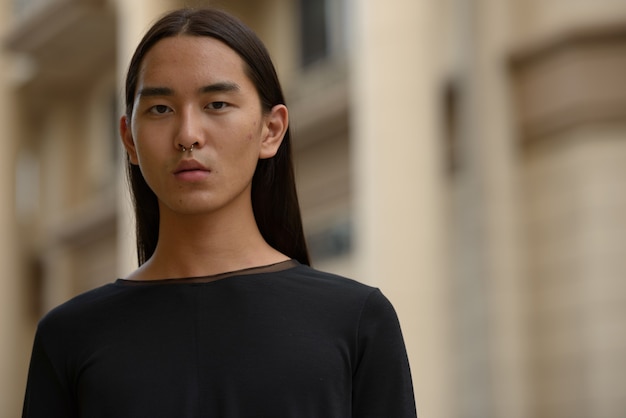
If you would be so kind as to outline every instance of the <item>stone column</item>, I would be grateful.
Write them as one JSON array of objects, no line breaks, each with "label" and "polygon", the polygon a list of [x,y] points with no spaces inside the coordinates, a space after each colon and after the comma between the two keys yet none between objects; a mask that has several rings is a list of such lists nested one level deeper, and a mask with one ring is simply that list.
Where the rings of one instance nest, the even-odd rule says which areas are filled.
[{"label": "stone column", "polygon": [[354,1],[350,3],[353,22],[351,69],[351,102],[355,230],[355,262],[358,279],[381,288],[396,308],[402,325],[411,363],[419,415],[432,418],[450,417],[449,384],[448,327],[446,293],[446,277],[443,266],[442,174],[439,135],[437,128],[437,78],[435,65],[439,48],[433,39],[436,11],[433,2],[409,0],[397,0],[392,2]]},{"label": "stone column", "polygon": [[[462,112],[465,118],[463,135],[467,152],[467,170],[464,174],[469,177],[471,194],[459,210],[466,211],[468,203],[475,208],[475,220],[478,230],[465,237],[466,243],[480,241],[479,263],[484,263],[479,273],[472,276],[474,284],[483,284],[483,293],[475,301],[484,301],[486,318],[483,329],[488,340],[484,342],[485,386],[473,395],[484,396],[484,409],[477,416],[520,418],[528,417],[527,328],[526,318],[527,300],[527,282],[525,278],[525,260],[522,236],[522,212],[519,208],[523,199],[519,171],[521,165],[513,120],[514,109],[511,103],[510,78],[505,64],[512,44],[512,27],[516,17],[511,10],[511,2],[496,0],[469,0],[472,10],[468,10],[469,29],[467,34],[468,46],[465,58],[465,94]],[[472,376],[465,382],[472,385]],[[471,394],[473,387],[465,387]]]},{"label": "stone column", "polygon": [[626,409],[626,399],[623,388],[626,383],[626,334],[623,329],[626,318],[626,286],[623,278],[626,267],[626,190],[623,180],[626,175],[626,25],[625,20],[610,24],[590,23],[567,30],[519,49],[513,61],[513,70],[524,150],[527,194],[525,205],[528,226],[531,297],[533,304],[532,331],[534,407],[538,417],[621,417]]}]

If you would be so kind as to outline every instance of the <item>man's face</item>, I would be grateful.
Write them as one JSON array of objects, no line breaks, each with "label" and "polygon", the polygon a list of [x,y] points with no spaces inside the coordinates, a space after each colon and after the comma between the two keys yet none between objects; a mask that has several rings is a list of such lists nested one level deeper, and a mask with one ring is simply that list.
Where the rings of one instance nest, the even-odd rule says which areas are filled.
[{"label": "man's face", "polygon": [[233,211],[249,210],[251,180],[259,158],[272,158],[281,142],[269,142],[273,135],[272,112],[263,113],[256,88],[244,72],[245,64],[238,54],[221,42],[213,38],[184,35],[162,39],[145,55],[140,68],[131,121],[122,120],[122,136],[132,163],[139,165],[145,179],[158,198],[161,213],[167,212],[192,215],[225,210]]}]

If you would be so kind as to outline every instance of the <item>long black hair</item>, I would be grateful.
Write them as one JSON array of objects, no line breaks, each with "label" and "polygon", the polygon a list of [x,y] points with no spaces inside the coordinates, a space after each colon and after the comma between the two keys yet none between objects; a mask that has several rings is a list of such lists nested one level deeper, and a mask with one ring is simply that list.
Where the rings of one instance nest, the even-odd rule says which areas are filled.
[{"label": "long black hair", "polygon": [[[209,9],[181,9],[166,14],[151,27],[140,42],[130,62],[126,80],[125,104],[127,120],[131,119],[141,63],[147,52],[160,40],[179,35],[204,36],[218,39],[238,53],[246,65],[246,74],[256,87],[263,111],[268,112],[276,105],[285,104],[284,96],[272,61],[264,45],[252,30],[235,17],[223,11]],[[303,264],[311,264],[304,236],[300,210],[296,191],[292,157],[290,132],[288,128],[275,157],[259,160],[253,177],[251,197],[254,214],[259,229],[266,242],[277,250]],[[140,265],[149,259],[155,251],[159,233],[159,210],[157,197],[147,184],[138,165],[131,164],[127,157],[127,171],[135,212],[138,261]]]}]

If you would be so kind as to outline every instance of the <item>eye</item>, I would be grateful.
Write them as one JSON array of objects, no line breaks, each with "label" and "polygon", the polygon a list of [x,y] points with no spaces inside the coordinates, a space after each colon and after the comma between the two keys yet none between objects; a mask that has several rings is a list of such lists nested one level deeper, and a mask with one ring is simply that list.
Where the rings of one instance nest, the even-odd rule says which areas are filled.
[{"label": "eye", "polygon": [[220,101],[215,101],[217,102],[212,102],[207,105],[207,108],[211,110],[222,110],[228,107],[228,103]]},{"label": "eye", "polygon": [[149,112],[153,114],[160,115],[165,114],[171,112],[171,108],[168,107],[170,106],[162,105],[154,105],[156,106],[152,106],[149,110]]}]

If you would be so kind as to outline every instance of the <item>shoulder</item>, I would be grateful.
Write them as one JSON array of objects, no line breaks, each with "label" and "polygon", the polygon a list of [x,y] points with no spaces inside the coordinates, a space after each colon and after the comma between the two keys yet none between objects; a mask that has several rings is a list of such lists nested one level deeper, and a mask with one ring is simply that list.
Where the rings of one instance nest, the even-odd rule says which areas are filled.
[{"label": "shoulder", "polygon": [[307,266],[302,265],[292,271],[289,271],[291,280],[294,280],[305,288],[316,288],[323,292],[328,292],[345,301],[352,299],[356,299],[361,304],[362,312],[362,318],[367,322],[372,322],[381,321],[384,323],[392,322],[397,323],[397,314],[392,304],[379,288],[364,284],[353,279],[330,273],[317,270]]},{"label": "shoulder", "polygon": [[277,280],[290,283],[295,286],[299,286],[305,289],[312,290],[318,290],[321,292],[332,292],[347,295],[358,295],[366,297],[373,292],[377,291],[377,288],[367,285],[356,280],[331,273],[315,269],[305,265],[299,265],[294,268],[280,272],[276,277]]},{"label": "shoulder", "polygon": [[289,277],[291,279],[313,281],[321,285],[325,284],[331,286],[335,286],[366,290],[370,290],[374,288],[359,281],[336,274],[316,269],[310,266],[299,264],[293,268],[282,271],[282,275]]},{"label": "shoulder", "polygon": [[106,311],[106,306],[115,302],[121,289],[113,284],[108,284],[103,286],[87,291],[74,297],[50,310],[40,319],[38,327],[38,333],[51,333],[56,334],[64,329],[69,331],[74,329],[82,324],[88,323],[92,320],[94,315]]},{"label": "shoulder", "polygon": [[294,268],[280,272],[274,276],[270,282],[273,286],[287,292],[297,298],[313,300],[320,305],[335,305],[346,309],[350,308],[361,312],[365,310],[396,315],[391,304],[378,288],[360,282],[356,280],[331,273],[318,270],[305,265],[299,265]]}]

